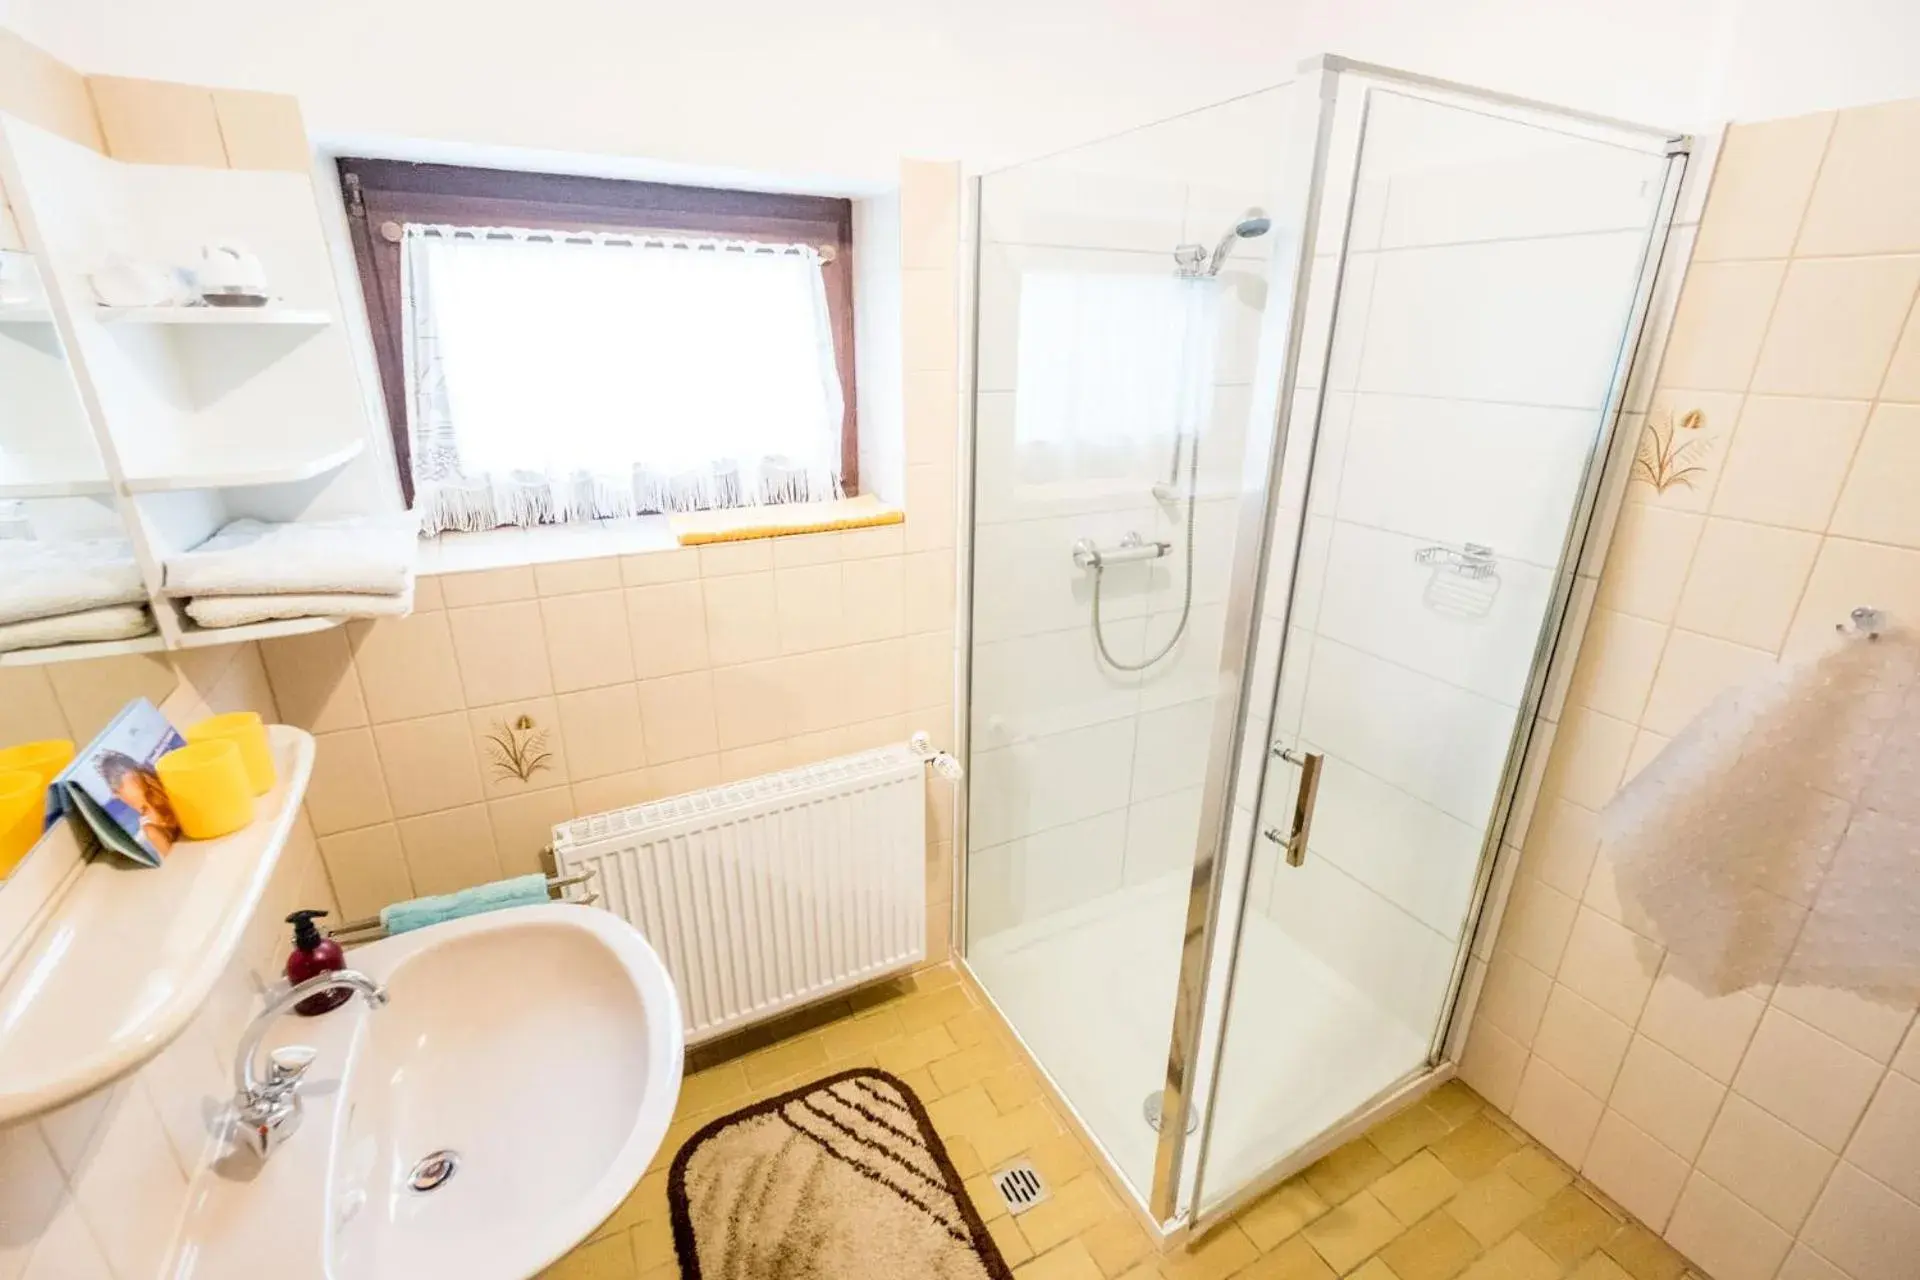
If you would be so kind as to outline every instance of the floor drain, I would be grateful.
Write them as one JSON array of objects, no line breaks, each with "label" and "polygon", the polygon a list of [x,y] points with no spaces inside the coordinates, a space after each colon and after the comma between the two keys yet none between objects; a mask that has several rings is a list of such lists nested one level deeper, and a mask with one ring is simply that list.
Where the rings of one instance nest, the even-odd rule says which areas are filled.
[{"label": "floor drain", "polygon": [[413,1191],[421,1193],[434,1191],[444,1185],[456,1173],[459,1163],[459,1154],[451,1150],[441,1150],[430,1154],[416,1163],[409,1176],[408,1183]]},{"label": "floor drain", "polygon": [[1020,1160],[993,1174],[993,1183],[1012,1215],[1018,1215],[1049,1198],[1050,1192],[1044,1180],[1030,1161]]},{"label": "floor drain", "polygon": [[[1161,1130],[1163,1122],[1163,1091],[1154,1091],[1147,1096],[1143,1103],[1143,1116],[1149,1127],[1157,1133]],[[1186,1133],[1191,1134],[1197,1131],[1199,1120],[1196,1108],[1189,1107],[1186,1119]]]}]

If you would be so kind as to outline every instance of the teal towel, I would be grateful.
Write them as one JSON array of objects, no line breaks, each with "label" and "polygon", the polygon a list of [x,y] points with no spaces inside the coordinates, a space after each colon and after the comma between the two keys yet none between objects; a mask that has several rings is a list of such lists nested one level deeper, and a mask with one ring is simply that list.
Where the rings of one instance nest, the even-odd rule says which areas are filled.
[{"label": "teal towel", "polygon": [[539,872],[477,886],[449,894],[417,898],[385,906],[380,913],[381,923],[389,935],[402,933],[476,914],[518,906],[544,903],[549,900],[546,877]]}]

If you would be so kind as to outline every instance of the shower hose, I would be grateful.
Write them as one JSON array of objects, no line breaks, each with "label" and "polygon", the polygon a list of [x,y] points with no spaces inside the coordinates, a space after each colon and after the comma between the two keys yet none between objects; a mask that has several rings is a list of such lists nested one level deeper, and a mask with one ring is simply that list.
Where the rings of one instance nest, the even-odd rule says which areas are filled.
[{"label": "shower hose", "polygon": [[1199,442],[1196,434],[1190,444],[1186,501],[1183,598],[1179,621],[1172,636],[1156,653],[1137,663],[1124,662],[1114,657],[1108,647],[1102,624],[1102,592],[1105,565],[1103,561],[1095,560],[1092,606],[1093,631],[1099,656],[1111,667],[1124,672],[1138,672],[1154,665],[1169,655],[1180,640],[1189,622],[1193,597],[1194,539]]}]

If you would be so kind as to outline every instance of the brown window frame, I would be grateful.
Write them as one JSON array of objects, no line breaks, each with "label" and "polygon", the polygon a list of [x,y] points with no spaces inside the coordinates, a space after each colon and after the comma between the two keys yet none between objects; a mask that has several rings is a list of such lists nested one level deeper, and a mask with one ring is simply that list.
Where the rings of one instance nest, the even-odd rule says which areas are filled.
[{"label": "brown window frame", "polygon": [[858,492],[857,404],[854,351],[852,207],[850,199],[674,185],[605,178],[342,156],[337,163],[402,489],[408,503],[414,499],[403,359],[400,238],[381,229],[413,222],[566,231],[655,231],[832,247],[833,253],[822,268],[844,405],[842,428],[842,484],[849,496]]}]

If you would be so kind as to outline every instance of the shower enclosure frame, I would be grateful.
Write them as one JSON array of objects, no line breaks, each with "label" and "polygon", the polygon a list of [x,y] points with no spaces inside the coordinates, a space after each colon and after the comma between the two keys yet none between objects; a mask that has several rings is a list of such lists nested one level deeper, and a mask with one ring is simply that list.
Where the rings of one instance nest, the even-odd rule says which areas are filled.
[{"label": "shower enclosure frame", "polygon": [[[1567,626],[1575,581],[1596,525],[1602,496],[1617,467],[1622,414],[1650,315],[1693,141],[1690,135],[1324,53],[1304,61],[1293,84],[1317,113],[1302,157],[1304,188],[1294,209],[1275,210],[1277,227],[1297,210],[1298,240],[1290,252],[1285,349],[1276,413],[1270,422],[1249,421],[1248,457],[1265,448],[1265,474],[1241,489],[1198,834],[1189,884],[1153,1181],[1145,1202],[1148,1222],[1165,1239],[1202,1232],[1416,1095],[1449,1078],[1474,936],[1489,902],[1505,832],[1516,806],[1556,656],[1571,638]],[[1238,942],[1248,900],[1244,885],[1231,922],[1223,918],[1235,792],[1256,683],[1247,679],[1271,565],[1276,516],[1306,334],[1308,289],[1328,187],[1339,91],[1346,76],[1412,92],[1431,101],[1603,141],[1640,140],[1632,149],[1668,159],[1603,407],[1581,478],[1475,873],[1460,942],[1424,1067],[1387,1089],[1210,1207],[1202,1198],[1211,1123],[1200,1134],[1188,1176],[1188,1122],[1202,1066],[1211,1051],[1205,1102],[1214,1109],[1238,966]],[[968,973],[967,900],[973,663],[972,642],[978,378],[981,177],[972,179],[967,211],[973,251],[966,263],[973,306],[966,344],[966,419],[958,462],[968,480],[959,495],[962,562],[957,566],[958,752],[969,767],[955,804],[952,933],[955,956]],[[1223,940],[1233,947],[1223,974],[1219,1017],[1209,1044],[1202,1041],[1214,953]],[[1340,208],[1344,223],[1332,269],[1336,285],[1328,326],[1337,324],[1349,249],[1353,189]],[[1316,433],[1328,390],[1324,366],[1307,420]],[[1350,184],[1357,187],[1365,138],[1364,100]],[[1260,814],[1269,766],[1254,776],[1252,812]],[[1283,645],[1290,624],[1285,616],[1277,622]],[[1284,571],[1298,574],[1297,530],[1295,555]],[[1319,358],[1331,361],[1331,336]],[[1257,820],[1246,840],[1260,840]],[[1297,520],[1305,523],[1305,490]],[[1298,465],[1312,466],[1312,449]]]}]

